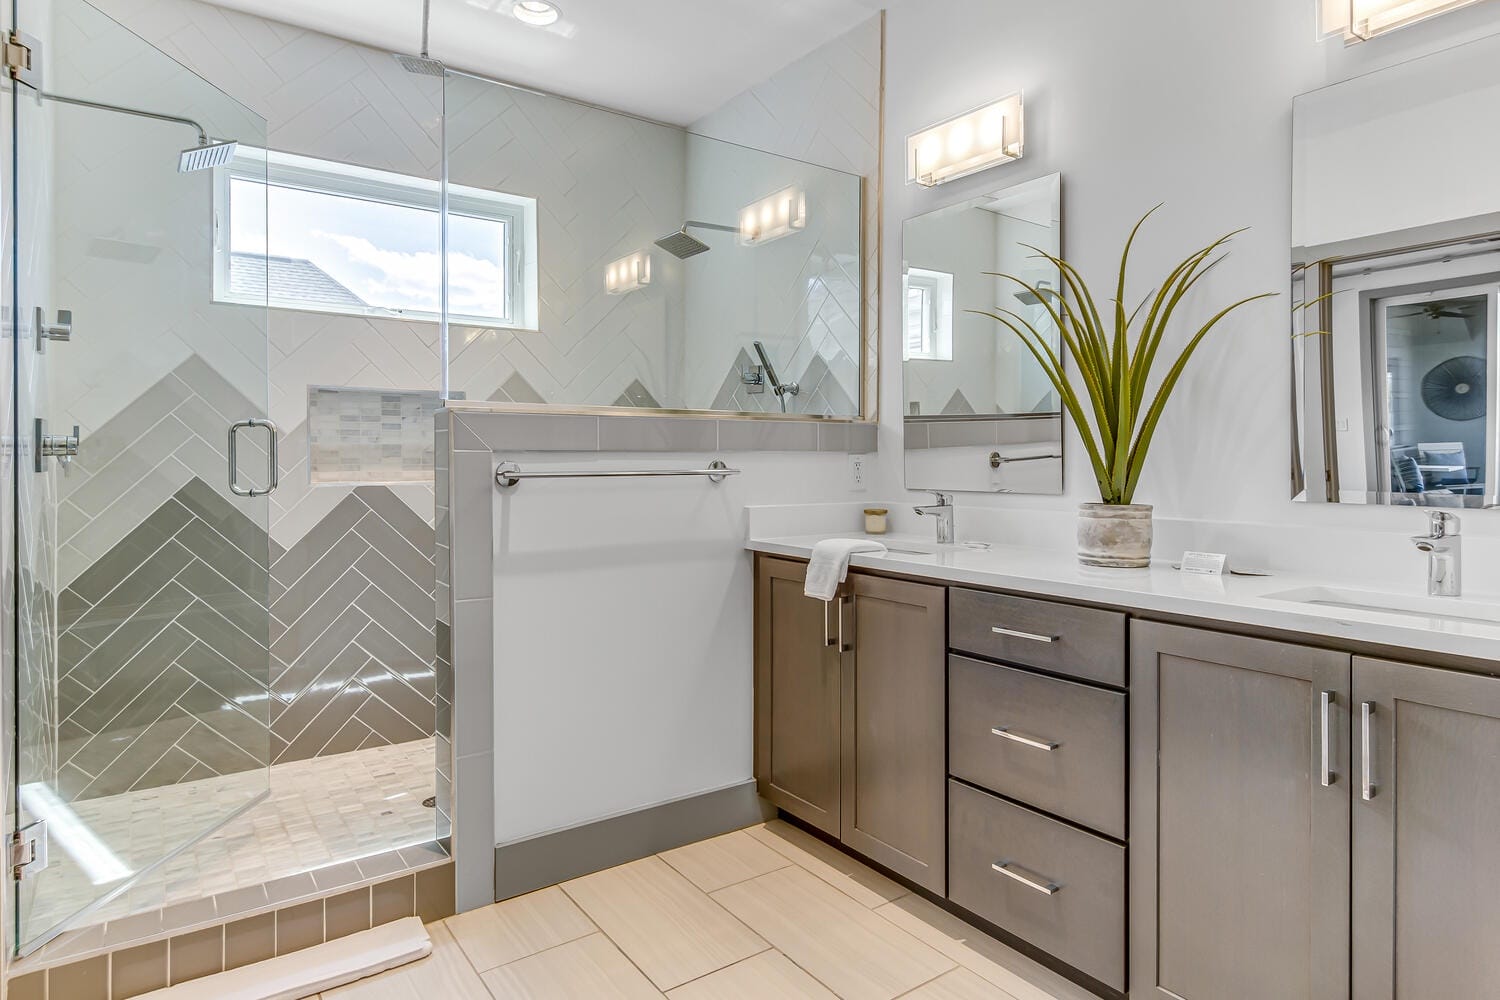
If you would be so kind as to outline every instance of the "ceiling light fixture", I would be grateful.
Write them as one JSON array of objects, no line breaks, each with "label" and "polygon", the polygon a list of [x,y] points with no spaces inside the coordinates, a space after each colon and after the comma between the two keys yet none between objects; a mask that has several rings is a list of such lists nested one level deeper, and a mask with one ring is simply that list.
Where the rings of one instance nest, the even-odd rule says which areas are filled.
[{"label": "ceiling light fixture", "polygon": [[541,27],[551,26],[559,20],[561,12],[557,5],[546,0],[517,0],[512,7],[512,14],[518,20],[526,24]]}]

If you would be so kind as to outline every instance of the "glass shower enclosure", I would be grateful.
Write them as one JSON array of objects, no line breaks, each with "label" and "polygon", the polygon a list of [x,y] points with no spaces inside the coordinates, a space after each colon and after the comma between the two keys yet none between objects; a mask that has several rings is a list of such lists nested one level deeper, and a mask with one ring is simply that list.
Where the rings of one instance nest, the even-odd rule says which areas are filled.
[{"label": "glass shower enclosure", "polygon": [[172,872],[174,858],[269,793],[269,491],[275,487],[275,434],[269,423],[265,235],[238,233],[232,271],[239,305],[214,303],[214,249],[228,238],[214,214],[213,187],[236,142],[266,147],[266,122],[81,0],[23,0],[6,11],[22,60],[3,100],[12,155],[4,161],[9,266],[4,267],[6,420],[4,585],[9,819],[19,879],[12,884],[11,945],[25,955],[86,914],[147,908]]}]

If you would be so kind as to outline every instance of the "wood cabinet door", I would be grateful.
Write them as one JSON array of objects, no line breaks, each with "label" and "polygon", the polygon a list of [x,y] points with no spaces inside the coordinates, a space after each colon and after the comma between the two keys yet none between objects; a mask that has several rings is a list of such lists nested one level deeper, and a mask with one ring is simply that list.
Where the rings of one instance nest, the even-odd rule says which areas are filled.
[{"label": "wood cabinet door", "polygon": [[1349,996],[1349,879],[1351,771],[1349,762],[1350,656],[1342,653],[1153,623],[1131,623],[1131,793],[1130,822],[1131,998],[1202,1000],[1338,1000]]},{"label": "wood cabinet door", "polygon": [[841,631],[843,650],[843,801],[840,838],[847,846],[940,895],[946,890],[946,588],[852,573],[849,580],[851,599],[845,607]]},{"label": "wood cabinet door", "polygon": [[836,837],[840,831],[841,667],[834,622],[841,601],[830,604],[803,595],[806,564],[762,556],[758,557],[755,608],[755,771],[759,794],[772,804]]},{"label": "wood cabinet door", "polygon": [[1356,657],[1354,662],[1353,949],[1353,994],[1361,1000],[1425,1000],[1440,997],[1493,997],[1500,994],[1500,679]]}]

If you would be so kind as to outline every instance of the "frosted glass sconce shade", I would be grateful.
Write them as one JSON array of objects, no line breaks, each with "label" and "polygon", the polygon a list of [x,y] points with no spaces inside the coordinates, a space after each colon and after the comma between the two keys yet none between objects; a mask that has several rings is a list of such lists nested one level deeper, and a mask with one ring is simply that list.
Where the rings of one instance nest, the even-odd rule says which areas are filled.
[{"label": "frosted glass sconce shade", "polygon": [[1321,37],[1340,36],[1349,44],[1367,40],[1383,33],[1403,27],[1431,17],[1474,4],[1482,0],[1317,0],[1319,7],[1319,24]]},{"label": "frosted glass sconce shade", "polygon": [[930,187],[1019,159],[1023,155],[1024,137],[1023,94],[1017,93],[980,108],[954,117],[907,136],[907,182]]},{"label": "frosted glass sconce shade", "polygon": [[639,290],[649,285],[651,281],[651,259],[649,254],[642,250],[612,262],[606,269],[605,283],[607,295],[620,295]]},{"label": "frosted glass sconce shade", "polygon": [[788,236],[805,228],[807,220],[805,193],[795,187],[789,187],[743,208],[740,213],[737,243],[743,246],[758,245]]}]

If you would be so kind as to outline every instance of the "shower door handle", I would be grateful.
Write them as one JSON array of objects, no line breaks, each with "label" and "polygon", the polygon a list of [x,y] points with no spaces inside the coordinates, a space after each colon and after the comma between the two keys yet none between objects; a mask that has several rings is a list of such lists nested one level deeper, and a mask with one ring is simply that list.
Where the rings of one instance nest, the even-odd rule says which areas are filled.
[{"label": "shower door handle", "polygon": [[[249,498],[266,496],[275,491],[279,484],[278,427],[273,421],[257,418],[238,420],[231,424],[228,433],[228,484],[231,492],[237,496]],[[240,486],[238,480],[237,443],[238,432],[243,428],[264,427],[269,435],[268,463],[269,467],[268,485],[264,490]]]}]

